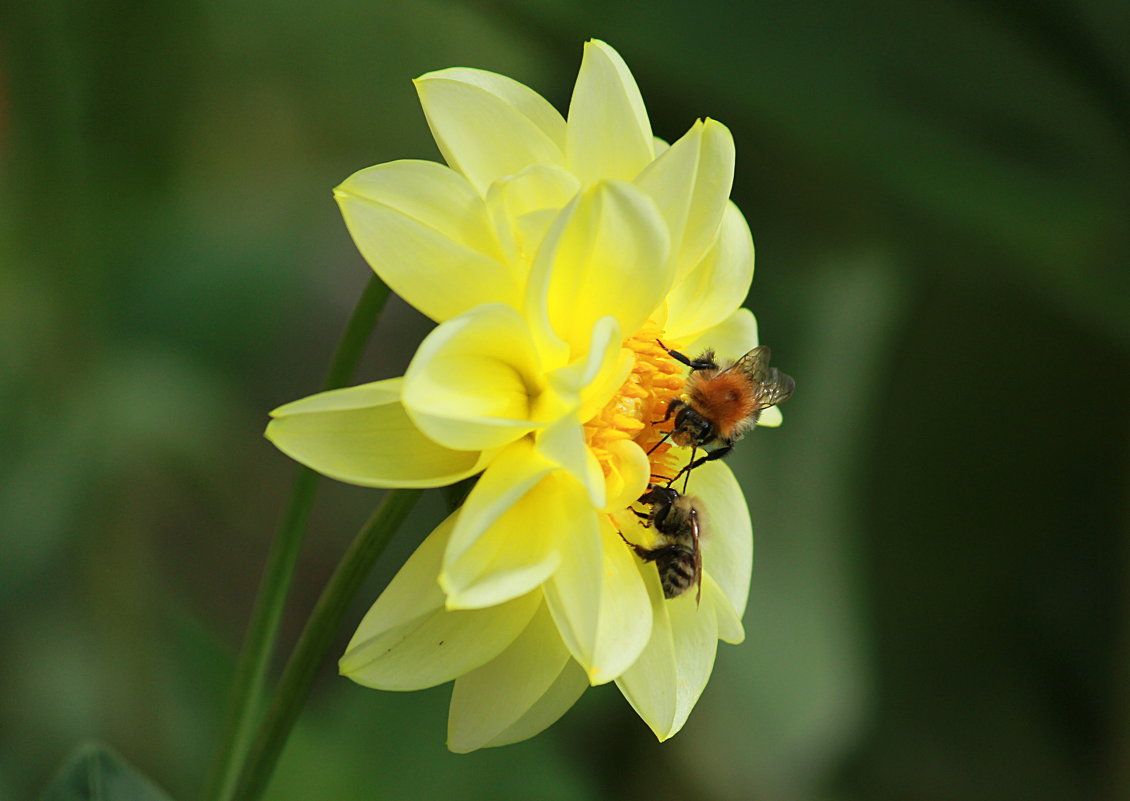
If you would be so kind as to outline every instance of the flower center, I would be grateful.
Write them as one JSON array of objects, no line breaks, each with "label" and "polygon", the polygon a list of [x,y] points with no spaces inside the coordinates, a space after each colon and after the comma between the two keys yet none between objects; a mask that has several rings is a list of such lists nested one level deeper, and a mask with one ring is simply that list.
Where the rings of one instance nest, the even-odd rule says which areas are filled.
[{"label": "flower center", "polygon": [[584,425],[586,441],[607,476],[612,470],[614,455],[609,449],[612,444],[624,440],[632,440],[649,454],[652,475],[671,475],[669,442],[655,446],[670,429],[671,423],[663,420],[671,401],[679,397],[685,386],[686,368],[674,359],[659,345],[659,341],[674,349],[674,344],[663,340],[663,330],[649,320],[638,332],[624,340],[623,345],[635,354],[635,365],[623,384],[601,411]]}]

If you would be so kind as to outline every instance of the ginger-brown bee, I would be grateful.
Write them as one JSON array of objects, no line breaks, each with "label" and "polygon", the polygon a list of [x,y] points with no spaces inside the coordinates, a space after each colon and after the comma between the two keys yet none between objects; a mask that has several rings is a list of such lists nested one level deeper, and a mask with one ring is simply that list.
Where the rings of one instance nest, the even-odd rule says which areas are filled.
[{"label": "ginger-brown bee", "polygon": [[658,544],[650,549],[631,542],[620,533],[621,538],[644,561],[656,563],[665,598],[672,599],[684,594],[692,586],[697,586],[696,603],[701,601],[702,562],[700,547],[702,516],[697,499],[684,495],[669,487],[651,486],[638,501],[651,506],[649,513],[632,510],[646,521],[644,525],[653,526],[658,535]]},{"label": "ginger-brown bee", "polygon": [[[691,460],[674,478],[705,463],[725,456],[739,439],[756,425],[763,410],[783,402],[793,394],[795,382],[792,377],[768,365],[771,352],[768,346],[759,346],[732,363],[723,366],[718,363],[712,350],[707,350],[693,360],[660,344],[674,358],[690,368],[685,387],[686,400],[676,399],[670,403],[662,422],[673,419],[673,428],[651,450],[669,438],[677,445],[692,448]],[[695,459],[697,448],[710,448],[705,456]]]}]

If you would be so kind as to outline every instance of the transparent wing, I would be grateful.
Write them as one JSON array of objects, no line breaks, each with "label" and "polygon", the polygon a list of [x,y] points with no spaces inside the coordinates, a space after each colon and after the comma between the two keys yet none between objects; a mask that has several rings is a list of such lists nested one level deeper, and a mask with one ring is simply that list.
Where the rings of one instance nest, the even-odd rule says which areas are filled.
[{"label": "transparent wing", "polygon": [[722,372],[728,372],[734,370],[744,373],[754,385],[764,382],[768,375],[768,365],[772,350],[767,346],[760,346],[748,352]]},{"label": "transparent wing", "polygon": [[793,393],[795,389],[795,382],[793,378],[775,368],[769,368],[766,377],[756,388],[759,408],[763,409],[780,403],[788,399]]},{"label": "transparent wing", "polygon": [[732,365],[726,370],[739,370],[747,376],[753,385],[759,408],[765,408],[776,405],[788,399],[795,391],[795,382],[793,378],[777,369],[768,366],[771,354],[769,346],[760,346],[750,351]]},{"label": "transparent wing", "polygon": [[697,587],[696,604],[699,604],[701,600],[702,584],[702,554],[700,546],[700,527],[697,513],[692,508],[692,513],[690,516],[690,522],[692,534],[693,566],[693,584]]}]

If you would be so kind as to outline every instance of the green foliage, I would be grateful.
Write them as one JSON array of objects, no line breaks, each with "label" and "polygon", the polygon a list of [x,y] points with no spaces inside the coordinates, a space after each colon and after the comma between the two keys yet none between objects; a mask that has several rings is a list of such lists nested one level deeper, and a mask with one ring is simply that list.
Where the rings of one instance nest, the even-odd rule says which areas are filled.
[{"label": "green foliage", "polygon": [[[512,797],[847,801],[1074,801],[1130,798],[1130,611],[1125,590],[1130,450],[1124,405],[1130,394],[1130,18],[1124,0],[756,2],[355,0],[145,3],[117,0],[0,3],[0,499],[0,796],[33,798],[62,751],[93,734],[116,744],[179,798],[195,797],[216,736],[221,703],[292,469],[261,437],[267,409],[314,391],[366,276],[329,194],[354,169],[400,157],[437,157],[409,79],[440,66],[474,65],[518,77],[564,108],[586,36],[613,42],[637,75],[657,133],[671,139],[704,114],[732,128],[739,153],[734,195],[753,228],[758,264],[750,301],[776,362],[799,382],[781,430],[754,432],[734,454],[755,518],[756,561],[745,645],[720,648],[715,677],[684,732],[659,747],[607,689],[592,692],[545,737],[502,751],[459,757],[443,751],[445,689],[405,696],[362,692],[325,668],[267,797],[281,801],[331,790],[335,801],[393,798],[489,798],[502,776]],[[286,645],[375,498],[370,491],[326,483],[315,509],[284,634]],[[391,301],[358,376],[370,381],[399,374],[429,323]],[[353,622],[446,505],[438,493],[410,521],[351,612]]]},{"label": "green foliage", "polygon": [[66,760],[42,796],[40,801],[171,801],[170,796],[138,772],[116,753],[101,743],[88,743],[78,747]]}]

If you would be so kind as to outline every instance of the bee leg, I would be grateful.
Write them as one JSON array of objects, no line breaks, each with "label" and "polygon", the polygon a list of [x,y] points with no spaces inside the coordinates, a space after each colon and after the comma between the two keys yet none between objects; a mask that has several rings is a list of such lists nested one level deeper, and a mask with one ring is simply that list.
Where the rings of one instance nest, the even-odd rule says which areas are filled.
[{"label": "bee leg", "polygon": [[696,468],[708,462],[723,458],[732,450],[733,444],[726,444],[721,447],[712,451],[708,452],[705,456],[693,461],[687,465],[684,469],[688,471]]},{"label": "bee leg", "polygon": [[685,355],[677,351],[667,348],[661,341],[657,339],[657,343],[673,358],[690,368],[692,372],[699,370],[716,368],[717,366],[712,359],[690,359]]},{"label": "bee leg", "polygon": [[676,475],[667,481],[667,486],[669,487],[673,483],[686,472],[689,472],[690,466],[692,465],[688,464],[681,469]]},{"label": "bee leg", "polygon": [[659,555],[654,551],[633,543],[626,539],[622,533],[622,532],[617,531],[623,541],[642,559],[646,561],[652,561]]},{"label": "bee leg", "polygon": [[733,444],[731,443],[709,452],[705,456],[691,461],[678,472],[672,481],[677,480],[684,472],[688,473],[692,470],[710,461],[713,461],[724,457],[732,450]]}]

